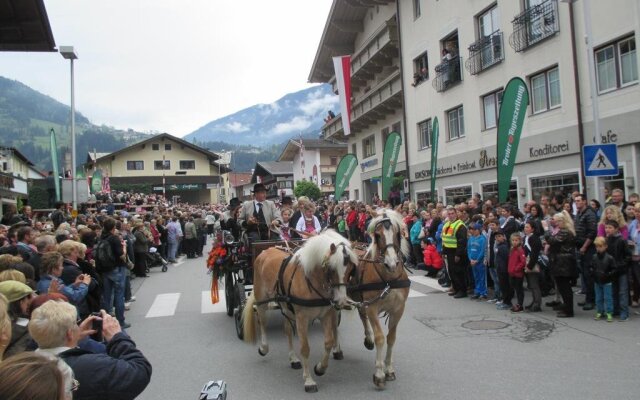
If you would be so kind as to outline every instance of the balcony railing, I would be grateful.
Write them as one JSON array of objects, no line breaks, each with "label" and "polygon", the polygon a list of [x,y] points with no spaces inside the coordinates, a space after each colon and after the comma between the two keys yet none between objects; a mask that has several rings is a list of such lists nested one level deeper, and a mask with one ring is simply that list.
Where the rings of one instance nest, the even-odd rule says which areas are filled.
[{"label": "balcony railing", "polygon": [[523,51],[536,44],[554,35],[559,31],[558,9],[557,0],[548,0],[544,2],[530,7],[520,14],[516,16],[512,22],[514,30],[510,37],[509,41],[512,48],[518,52]]},{"label": "balcony railing", "polygon": [[488,68],[504,60],[503,43],[503,32],[497,31],[490,35],[482,38],[469,46],[469,58],[465,64],[466,68],[470,73],[471,75],[475,75]]},{"label": "balcony railing", "polygon": [[457,83],[461,81],[461,57],[457,56],[445,61],[435,67],[436,76],[432,85],[437,92],[444,92]]}]

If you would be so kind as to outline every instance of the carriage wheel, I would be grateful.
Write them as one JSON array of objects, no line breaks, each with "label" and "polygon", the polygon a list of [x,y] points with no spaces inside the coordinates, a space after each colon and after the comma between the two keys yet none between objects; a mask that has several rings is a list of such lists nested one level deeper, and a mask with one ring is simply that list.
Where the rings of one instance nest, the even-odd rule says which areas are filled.
[{"label": "carriage wheel", "polygon": [[239,282],[236,284],[235,291],[236,299],[238,306],[234,311],[234,317],[237,337],[242,340],[244,339],[243,332],[243,318],[242,316],[245,304],[246,299],[246,295],[244,285]]},{"label": "carriage wheel", "polygon": [[228,316],[233,316],[233,311],[235,307],[234,297],[234,293],[233,276],[231,271],[227,271],[225,274],[225,279],[224,283],[225,287],[225,292],[226,310]]}]

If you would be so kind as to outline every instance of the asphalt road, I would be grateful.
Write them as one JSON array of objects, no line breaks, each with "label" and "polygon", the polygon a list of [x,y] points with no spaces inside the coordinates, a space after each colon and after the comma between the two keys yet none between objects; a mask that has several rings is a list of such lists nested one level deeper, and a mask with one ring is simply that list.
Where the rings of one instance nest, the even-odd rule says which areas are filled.
[{"label": "asphalt road", "polygon": [[[133,280],[133,289],[137,298],[126,317],[133,325],[128,332],[153,365],[152,381],[139,399],[197,399],[204,382],[221,379],[228,383],[229,399],[449,399],[509,399],[637,399],[640,391],[640,316],[633,316],[627,323],[594,321],[592,312],[578,311],[575,319],[557,319],[551,310],[533,314],[498,311],[493,305],[465,299],[455,300],[442,292],[434,281],[416,275],[403,319],[400,323],[395,351],[396,382],[388,382],[385,391],[375,390],[372,380],[376,352],[364,349],[361,324],[355,312],[343,314],[340,330],[344,361],[331,360],[326,375],[315,378],[319,388],[319,393],[305,394],[301,370],[289,369],[285,337],[282,331],[282,318],[277,311],[270,312],[269,335],[270,353],[265,357],[258,356],[257,347],[242,342],[236,337],[233,319],[224,314],[224,304],[212,306],[208,297],[210,276],[205,274],[205,258],[196,258],[171,267],[165,274],[154,268],[149,277]],[[311,364],[319,360],[322,344],[321,328],[318,324],[311,329]]]}]

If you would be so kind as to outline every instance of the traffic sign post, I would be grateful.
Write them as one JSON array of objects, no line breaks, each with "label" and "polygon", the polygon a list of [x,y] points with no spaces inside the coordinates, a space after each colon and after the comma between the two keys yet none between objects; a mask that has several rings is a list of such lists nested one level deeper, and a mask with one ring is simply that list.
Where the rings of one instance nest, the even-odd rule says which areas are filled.
[{"label": "traffic sign post", "polygon": [[583,145],[583,155],[585,176],[589,177],[610,176],[615,176],[619,173],[618,169],[617,144],[599,144],[595,145]]}]

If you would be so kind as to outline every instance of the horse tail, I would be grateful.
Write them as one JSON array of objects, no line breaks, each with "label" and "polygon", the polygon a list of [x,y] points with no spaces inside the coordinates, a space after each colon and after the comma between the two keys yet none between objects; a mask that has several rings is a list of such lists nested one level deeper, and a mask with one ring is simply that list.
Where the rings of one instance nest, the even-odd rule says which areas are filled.
[{"label": "horse tail", "polygon": [[247,300],[244,308],[242,317],[243,319],[243,333],[244,341],[248,343],[256,343],[256,332],[255,323],[254,312],[253,308],[255,303],[255,298],[254,293],[251,293]]}]

